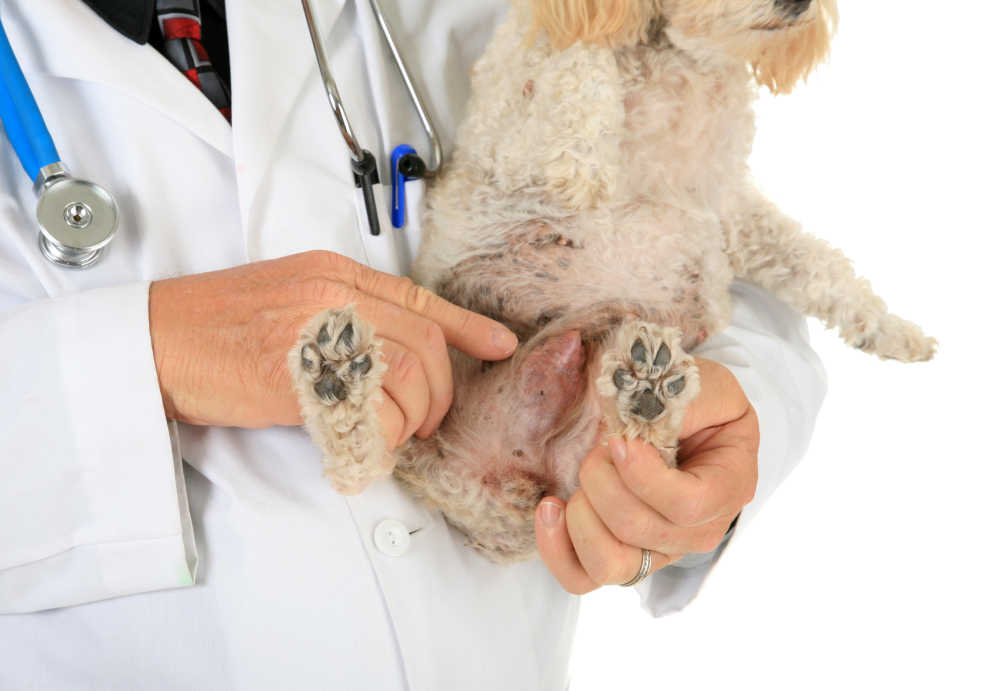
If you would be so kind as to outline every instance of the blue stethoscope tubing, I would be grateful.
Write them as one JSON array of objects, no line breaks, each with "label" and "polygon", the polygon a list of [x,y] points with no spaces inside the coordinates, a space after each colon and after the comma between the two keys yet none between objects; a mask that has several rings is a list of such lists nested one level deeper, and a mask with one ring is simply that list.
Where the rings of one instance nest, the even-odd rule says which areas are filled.
[{"label": "blue stethoscope tubing", "polygon": [[0,21],[0,120],[15,151],[38,196],[36,215],[39,227],[38,243],[42,254],[55,264],[70,268],[86,268],[93,265],[102,255],[118,228],[118,207],[112,195],[99,185],[72,177],[60,157],[35,99],[14,54],[1,19]]},{"label": "blue stethoscope tubing", "polygon": [[61,160],[36,102],[14,55],[1,20],[0,21],[0,119],[25,171],[32,182],[36,181],[42,168]]}]

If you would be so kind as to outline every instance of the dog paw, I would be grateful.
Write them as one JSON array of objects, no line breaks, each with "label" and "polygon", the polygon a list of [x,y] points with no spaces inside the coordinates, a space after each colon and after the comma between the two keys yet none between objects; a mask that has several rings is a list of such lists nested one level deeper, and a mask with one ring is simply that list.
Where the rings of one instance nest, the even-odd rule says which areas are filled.
[{"label": "dog paw", "polygon": [[325,405],[331,406],[350,399],[355,405],[359,404],[366,393],[365,379],[371,377],[378,354],[374,340],[374,332],[350,310],[336,311],[331,309],[318,319],[319,327],[314,329],[307,328],[299,342],[297,360],[302,377],[310,381],[313,393],[318,401]]},{"label": "dog paw", "polygon": [[327,310],[314,317],[303,331],[298,342],[289,355],[289,365],[306,429],[324,454],[325,473],[338,492],[349,494],[358,493],[374,479],[389,474],[393,466],[391,454],[387,452],[374,407],[380,399],[380,385],[386,366],[380,357],[379,342],[375,338],[374,329],[359,318],[351,306],[341,310]]},{"label": "dog paw", "polygon": [[681,349],[682,334],[679,329],[642,322],[631,322],[621,328],[603,357],[601,372],[597,382],[598,392],[614,401],[626,436],[644,438],[662,449],[673,445],[679,432],[685,409],[699,391],[699,377],[693,358]]},{"label": "dog paw", "polygon": [[938,341],[925,335],[918,325],[888,313],[879,320],[876,328],[866,333],[854,342],[854,346],[863,351],[874,354],[881,358],[909,362],[927,361],[934,357]]}]

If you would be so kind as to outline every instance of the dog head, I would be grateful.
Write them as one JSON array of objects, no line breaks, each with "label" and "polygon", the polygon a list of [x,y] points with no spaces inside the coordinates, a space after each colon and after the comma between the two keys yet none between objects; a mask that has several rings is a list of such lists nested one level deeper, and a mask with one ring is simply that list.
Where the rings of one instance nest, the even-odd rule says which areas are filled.
[{"label": "dog head", "polygon": [[565,48],[579,41],[619,47],[652,41],[661,30],[709,46],[746,61],[757,82],[776,93],[788,92],[825,58],[837,20],[836,0],[532,0],[535,26],[547,34],[557,48]]}]

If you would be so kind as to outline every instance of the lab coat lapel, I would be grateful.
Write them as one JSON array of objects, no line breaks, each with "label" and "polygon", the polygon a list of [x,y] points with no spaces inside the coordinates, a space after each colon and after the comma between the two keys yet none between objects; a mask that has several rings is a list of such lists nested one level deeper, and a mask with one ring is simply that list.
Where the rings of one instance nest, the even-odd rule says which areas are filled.
[{"label": "lab coat lapel", "polygon": [[[252,2],[228,2],[227,8],[232,76],[234,146],[242,222],[245,230],[248,259],[259,259],[307,249],[333,249],[363,261],[364,256],[354,224],[353,212],[338,207],[327,209],[334,185],[353,185],[350,175],[348,152],[338,132],[322,86],[301,3],[293,0],[256,0]],[[335,48],[331,36],[344,8],[345,0],[313,0],[312,4],[318,31],[331,54]]]},{"label": "lab coat lapel", "polygon": [[[150,45],[138,45],[118,33],[82,2],[61,0],[29,0],[14,2],[0,0],[0,10],[14,50],[30,83],[32,73],[46,73],[61,77],[105,85],[122,90],[175,120],[222,153],[232,157],[232,137],[229,125],[203,94]],[[58,148],[59,134],[52,132]]]}]

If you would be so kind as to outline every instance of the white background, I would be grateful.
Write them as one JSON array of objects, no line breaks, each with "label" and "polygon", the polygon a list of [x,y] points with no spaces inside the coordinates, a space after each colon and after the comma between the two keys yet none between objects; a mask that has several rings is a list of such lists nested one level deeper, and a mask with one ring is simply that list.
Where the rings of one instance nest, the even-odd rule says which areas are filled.
[{"label": "white background", "polygon": [[940,341],[939,355],[929,364],[886,363],[854,351],[814,321],[810,325],[813,343],[828,369],[829,392],[807,457],[738,540],[731,544],[695,602],[682,613],[656,621],[638,609],[634,592],[611,587],[585,597],[573,663],[573,690],[666,689],[1000,689],[1000,612],[997,523],[1000,518],[1000,448],[997,394],[1000,207],[1000,120],[997,46],[1000,12],[992,1],[934,2],[927,0],[841,0],[841,23],[831,60],[791,97],[762,97],[753,167],[763,188],[808,230],[842,248],[896,313],[916,321]]}]

